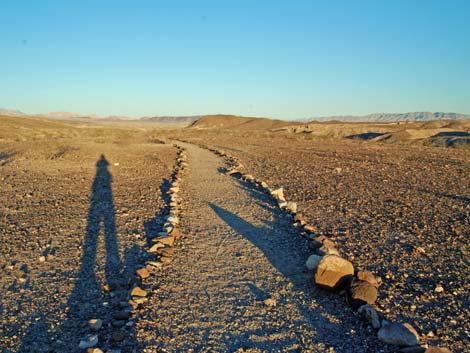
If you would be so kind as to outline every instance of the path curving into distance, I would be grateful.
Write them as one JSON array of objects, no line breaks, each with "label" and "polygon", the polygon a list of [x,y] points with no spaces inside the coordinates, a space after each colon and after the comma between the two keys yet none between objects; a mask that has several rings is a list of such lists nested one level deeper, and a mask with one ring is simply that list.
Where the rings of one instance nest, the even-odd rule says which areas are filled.
[{"label": "path curving into distance", "polygon": [[[190,173],[184,179],[181,196],[185,201],[185,208],[181,218],[181,226],[185,239],[182,249],[176,253],[170,266],[145,284],[151,293],[149,301],[138,313],[136,332],[138,344],[143,351],[193,352],[261,352],[265,351],[292,352],[376,352],[383,349],[370,328],[346,305],[343,298],[316,288],[311,279],[312,274],[305,271],[304,263],[309,254],[305,240],[295,234],[286,215],[279,210],[267,195],[219,172],[224,161],[209,151],[190,144],[182,144],[188,151]],[[263,301],[269,297],[275,300],[276,306],[268,306]]]}]

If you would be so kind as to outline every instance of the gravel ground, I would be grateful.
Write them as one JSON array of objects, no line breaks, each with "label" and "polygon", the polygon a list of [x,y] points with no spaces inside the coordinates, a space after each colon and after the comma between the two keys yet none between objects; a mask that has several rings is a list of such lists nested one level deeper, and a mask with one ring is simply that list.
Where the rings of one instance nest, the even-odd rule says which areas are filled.
[{"label": "gravel ground", "polygon": [[273,187],[283,186],[288,200],[299,202],[300,209],[310,224],[314,225],[318,233],[329,236],[338,242],[341,253],[359,268],[371,270],[381,276],[384,282],[379,292],[380,297],[378,303],[388,318],[412,323],[429,343],[447,346],[455,352],[470,351],[470,326],[467,313],[470,306],[470,262],[469,258],[470,248],[470,155],[467,150],[370,143],[362,143],[339,140],[313,140],[277,134],[234,133],[186,132],[184,137],[197,142],[223,149],[242,160],[246,171],[266,181]]},{"label": "gravel ground", "polygon": [[[185,238],[169,267],[146,282],[146,288],[152,293],[149,302],[138,312],[137,333],[139,346],[143,352],[300,352],[378,352],[387,348],[382,345],[358,315],[346,306],[343,298],[316,288],[310,279],[312,275],[305,271],[305,260],[308,255],[305,240],[293,233],[288,216],[280,212],[266,195],[218,172],[224,162],[208,151],[187,144],[191,173],[184,181],[182,198],[186,200],[182,228]],[[273,299],[277,305],[270,306],[265,303],[265,299]]]},{"label": "gravel ground", "polygon": [[[95,129],[92,133],[96,138],[73,137],[80,132],[65,131],[62,139],[58,137],[50,141],[42,139],[33,143],[21,141],[3,147],[3,164],[0,168],[0,260],[0,352],[77,352],[80,339],[90,332],[86,321],[95,317],[105,321],[99,335],[99,346],[104,349],[115,346],[123,348],[123,352],[131,351],[135,345],[134,327],[119,329],[110,326],[114,305],[121,294],[127,293],[127,281],[135,269],[147,231],[151,231],[154,217],[164,205],[159,193],[163,179],[168,178],[174,163],[175,149],[169,145],[149,143],[139,135],[129,135],[124,142],[120,133],[116,135],[113,131]],[[118,331],[123,331],[127,338],[121,343],[112,343],[111,336]],[[118,288],[112,295],[102,289],[105,284]]]}]

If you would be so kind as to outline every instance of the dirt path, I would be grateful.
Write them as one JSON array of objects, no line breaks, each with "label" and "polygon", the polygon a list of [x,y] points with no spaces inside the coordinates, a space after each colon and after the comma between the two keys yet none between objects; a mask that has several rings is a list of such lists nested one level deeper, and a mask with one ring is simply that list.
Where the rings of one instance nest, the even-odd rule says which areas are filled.
[{"label": "dirt path", "polygon": [[[382,349],[369,330],[345,304],[343,299],[315,288],[310,279],[311,274],[304,272],[304,263],[309,254],[303,239],[292,233],[287,217],[278,210],[267,196],[233,179],[223,175],[218,171],[224,162],[210,152],[191,145],[184,145],[188,150],[190,174],[185,178],[182,197],[186,200],[186,212],[182,216],[182,228],[186,237],[186,243],[174,258],[170,267],[148,284],[153,296],[139,313],[136,328],[137,340],[147,352],[160,350],[172,352],[181,351],[216,352],[231,351],[261,351],[376,352]],[[263,301],[272,297],[278,305],[269,307]]]}]

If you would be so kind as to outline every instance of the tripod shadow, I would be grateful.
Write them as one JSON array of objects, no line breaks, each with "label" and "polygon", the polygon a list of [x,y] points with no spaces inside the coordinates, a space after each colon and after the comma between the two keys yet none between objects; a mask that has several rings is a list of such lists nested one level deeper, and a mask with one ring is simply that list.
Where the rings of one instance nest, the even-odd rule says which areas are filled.
[{"label": "tripod shadow", "polygon": [[[103,154],[96,164],[96,173],[92,187],[92,195],[88,213],[86,233],[78,274],[66,306],[67,314],[61,326],[53,331],[45,322],[44,315],[38,314],[42,319],[36,325],[32,325],[29,329],[29,334],[26,334],[19,352],[39,352],[38,337],[42,342],[41,347],[48,347],[47,352],[65,352],[80,351],[78,347],[79,340],[91,333],[87,320],[95,318],[103,320],[103,328],[98,332],[99,340],[97,347],[104,349],[113,348],[112,335],[119,330],[125,332],[126,341],[125,346],[135,347],[134,336],[132,328],[125,326],[120,329],[112,328],[110,324],[113,318],[113,311],[118,310],[120,302],[126,301],[128,289],[128,279],[135,265],[132,263],[139,250],[135,247],[126,250],[126,262],[131,261],[131,266],[125,266],[121,261],[119,255],[112,188],[111,189],[112,177],[108,169],[109,164]],[[98,257],[98,246],[101,230],[104,237],[105,258],[103,263]],[[121,342],[118,347],[124,348]]]}]

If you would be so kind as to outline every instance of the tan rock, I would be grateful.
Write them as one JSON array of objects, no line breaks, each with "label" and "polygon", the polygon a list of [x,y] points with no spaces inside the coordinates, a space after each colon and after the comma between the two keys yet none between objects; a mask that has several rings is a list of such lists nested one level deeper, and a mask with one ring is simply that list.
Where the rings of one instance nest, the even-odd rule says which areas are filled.
[{"label": "tan rock", "polygon": [[336,255],[325,255],[320,262],[317,267],[314,278],[316,284],[327,289],[332,290],[337,290],[344,286],[347,282],[354,274],[354,269],[352,264],[348,261]]},{"label": "tan rock", "polygon": [[147,296],[147,292],[139,287],[134,287],[131,292],[131,296],[134,297],[145,297]]},{"label": "tan rock", "polygon": [[137,269],[136,272],[137,276],[141,278],[142,279],[148,278],[150,275],[146,268],[139,268],[141,269]]},{"label": "tan rock", "polygon": [[152,239],[152,242],[156,243],[160,243],[165,245],[172,246],[174,245],[174,240],[176,239],[172,236],[162,236],[164,237],[159,237]]}]

